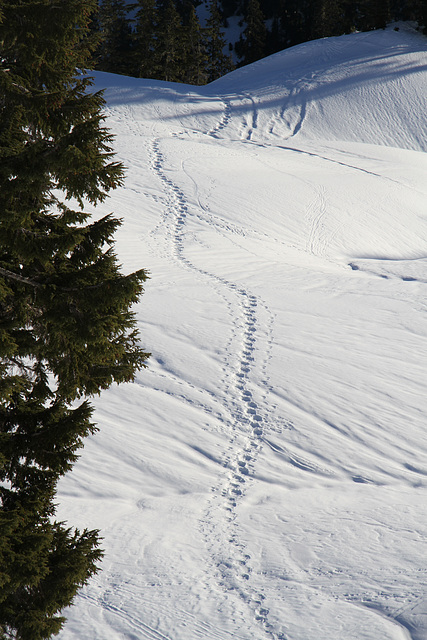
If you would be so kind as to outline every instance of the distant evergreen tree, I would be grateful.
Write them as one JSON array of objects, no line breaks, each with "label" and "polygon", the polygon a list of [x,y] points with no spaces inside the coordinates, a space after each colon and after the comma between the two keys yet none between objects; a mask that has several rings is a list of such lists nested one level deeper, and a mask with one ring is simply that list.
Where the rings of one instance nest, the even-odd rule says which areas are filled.
[{"label": "distant evergreen tree", "polygon": [[157,65],[155,60],[156,54],[156,48],[158,16],[156,0],[138,0],[138,8],[135,19],[135,30],[133,38],[132,69],[134,76],[144,78],[155,78]]},{"label": "distant evergreen tree", "polygon": [[241,64],[249,64],[265,56],[266,47],[266,39],[267,33],[264,16],[262,12],[259,0],[248,0],[247,8],[245,16],[246,26],[242,34],[241,38],[236,44],[236,53],[241,59]]},{"label": "distant evergreen tree", "polygon": [[183,58],[183,81],[189,84],[200,85],[206,84],[208,76],[207,73],[208,57],[206,47],[206,43],[205,32],[201,27],[193,5],[191,5],[189,11],[188,24],[183,29],[183,43],[184,47]]},{"label": "distant evergreen tree", "polygon": [[[140,347],[131,305],[139,298],[146,275],[142,270],[128,276],[121,274],[112,248],[114,232],[121,222],[110,215],[91,223],[83,208],[85,200],[95,204],[123,182],[123,167],[113,159],[110,134],[102,125],[103,95],[89,92],[90,80],[83,71],[96,45],[96,38],[89,36],[89,26],[97,0],[1,0],[0,52],[0,484],[0,640],[45,640],[60,630],[64,620],[59,612],[71,603],[78,590],[96,570],[100,555],[98,531],[73,531],[54,519],[56,483],[72,466],[85,437],[96,430],[90,419],[92,410],[85,397],[97,394],[114,382],[131,381],[137,369],[144,365],[147,355]],[[70,198],[77,203],[71,209]]]},{"label": "distant evergreen tree", "polygon": [[398,2],[398,0],[390,0],[390,8],[393,19],[404,20],[418,20],[420,16],[420,10],[422,3],[423,5],[424,0],[406,0],[403,2]]},{"label": "distant evergreen tree", "polygon": [[221,0],[221,7],[224,17],[238,16],[242,16],[244,13],[244,0]]},{"label": "distant evergreen tree", "polygon": [[156,78],[166,81],[178,82],[182,82],[185,74],[183,69],[185,52],[183,40],[184,33],[181,19],[173,0],[162,0],[158,7],[159,15],[155,52],[156,74]]},{"label": "distant evergreen tree", "polygon": [[102,36],[102,41],[98,53],[98,57],[97,68],[104,71],[121,74],[129,74],[130,62],[132,54],[132,31],[129,16],[129,10],[136,6],[127,4],[124,0],[102,0],[102,4],[100,4],[98,15],[99,28]]},{"label": "distant evergreen tree", "polygon": [[280,26],[278,16],[274,16],[271,24],[271,28],[267,29],[266,48],[266,55],[270,55],[274,53],[283,49],[280,31]]},{"label": "distant evergreen tree", "polygon": [[89,25],[89,31],[91,39],[98,42],[97,46],[94,46],[94,52],[91,57],[92,66],[95,66],[97,61],[97,56],[96,51],[100,50],[102,39],[99,20],[99,8],[98,5],[96,9],[91,15]]},{"label": "distant evergreen tree", "polygon": [[423,33],[427,35],[427,0],[420,0],[420,6],[418,11],[417,12],[417,16],[416,18],[419,23],[423,28]]},{"label": "distant evergreen tree", "polygon": [[281,40],[283,48],[293,46],[308,40],[312,37],[312,27],[313,23],[311,19],[313,8],[313,4],[311,0],[282,0],[279,22],[280,28]]},{"label": "distant evergreen tree", "polygon": [[384,29],[387,23],[390,19],[390,4],[389,0],[363,0],[360,5],[360,16],[358,25],[360,29],[364,31],[376,29]]},{"label": "distant evergreen tree", "polygon": [[318,38],[341,35],[345,32],[344,13],[341,0],[319,0],[313,4],[314,12],[314,16],[312,30],[312,38]]},{"label": "distant evergreen tree", "polygon": [[210,0],[209,7],[209,15],[206,27],[206,47],[208,60],[207,61],[207,81],[210,82],[230,72],[234,67],[231,56],[224,53],[226,43],[224,35],[221,30],[222,22],[221,16],[218,5],[218,0]]},{"label": "distant evergreen tree", "polygon": [[175,6],[181,19],[181,23],[185,26],[188,26],[190,21],[190,16],[193,10],[195,10],[201,3],[202,5],[202,0],[174,0]]}]

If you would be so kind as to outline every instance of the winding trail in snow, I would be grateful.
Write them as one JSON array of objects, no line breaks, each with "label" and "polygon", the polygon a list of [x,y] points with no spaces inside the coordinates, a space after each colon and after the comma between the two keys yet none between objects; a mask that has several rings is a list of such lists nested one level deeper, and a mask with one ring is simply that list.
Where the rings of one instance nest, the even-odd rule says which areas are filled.
[{"label": "winding trail in snow", "polygon": [[219,132],[226,128],[229,123],[231,119],[232,108],[231,103],[231,97],[222,96],[221,102],[224,106],[223,114],[220,119],[207,133],[207,135],[216,138],[218,137]]},{"label": "winding trail in snow", "polygon": [[[270,356],[273,316],[264,303],[246,289],[224,278],[196,266],[186,257],[185,250],[186,221],[191,214],[184,191],[167,175],[167,163],[161,148],[161,139],[157,138],[151,143],[152,170],[163,183],[168,203],[163,221],[165,225],[164,232],[169,236],[172,257],[183,267],[190,270],[199,277],[208,281],[227,305],[232,333],[225,351],[222,385],[226,393],[224,401],[227,416],[228,447],[223,453],[222,464],[227,472],[211,490],[211,495],[199,525],[212,561],[212,567],[222,588],[229,593],[237,594],[240,600],[246,603],[267,639],[285,640],[285,636],[275,630],[268,620],[268,610],[263,604],[265,596],[251,586],[251,559],[239,539],[238,512],[239,501],[252,481],[254,466],[268,428],[268,412],[256,401],[250,388],[250,374],[255,358],[259,353],[255,347],[259,330],[258,313],[259,307],[267,317],[267,348],[263,350],[261,368],[266,374],[266,364]],[[227,117],[227,112],[219,125],[210,132],[213,137]],[[264,388],[263,404],[267,404],[268,385]]]}]

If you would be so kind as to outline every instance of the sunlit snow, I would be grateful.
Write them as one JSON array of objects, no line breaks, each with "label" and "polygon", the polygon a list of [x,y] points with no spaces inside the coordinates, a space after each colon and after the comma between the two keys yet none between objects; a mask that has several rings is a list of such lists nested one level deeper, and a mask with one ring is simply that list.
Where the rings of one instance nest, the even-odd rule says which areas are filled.
[{"label": "sunlit snow", "polygon": [[427,39],[404,24],[399,29],[349,35],[300,45],[238,70],[204,88],[96,73],[96,88],[106,87],[107,126],[114,132],[116,153],[128,168],[125,187],[115,192],[95,215],[113,211],[124,220],[116,247],[125,272],[146,267],[152,276],[136,310],[144,348],[152,352],[148,368],[138,374],[135,383],[113,387],[95,401],[99,433],[89,440],[74,471],[60,483],[58,516],[75,526],[101,529],[106,554],[101,571],[77,597],[60,640],[427,640],[426,542],[427,472]]}]

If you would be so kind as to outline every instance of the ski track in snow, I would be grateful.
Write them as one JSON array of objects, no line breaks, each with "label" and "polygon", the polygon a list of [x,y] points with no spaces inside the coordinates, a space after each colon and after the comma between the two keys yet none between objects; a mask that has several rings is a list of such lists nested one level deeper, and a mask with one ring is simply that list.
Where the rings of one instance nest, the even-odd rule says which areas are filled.
[{"label": "ski track in snow", "polygon": [[[173,620],[186,628],[190,640],[204,640],[208,637],[212,640],[231,640],[236,636],[227,630],[218,628],[204,620],[200,620],[193,614],[183,609],[179,609],[169,604],[162,605],[157,601],[154,609],[151,600],[140,595],[139,600],[144,606],[144,610],[157,614],[153,617],[161,615],[168,619],[173,615]],[[132,628],[131,632],[127,631],[126,640],[173,640],[173,636],[167,635],[148,625],[139,616],[131,615],[128,609],[113,604],[107,600],[108,592],[101,598],[96,598],[83,592],[78,596],[91,605],[99,607],[116,621],[121,620],[125,622],[127,627]],[[116,597],[119,596],[120,600],[131,599],[134,594],[133,588],[122,582],[118,582],[111,587]],[[133,635],[134,631],[138,635]]]},{"label": "ski track in snow", "polygon": [[306,212],[306,218],[308,222],[309,230],[307,238],[307,250],[314,255],[323,255],[323,248],[327,243],[329,238],[322,224],[322,220],[326,212],[326,204],[325,191],[324,187],[319,187],[317,195],[310,204]]},{"label": "ski track in snow", "polygon": [[101,599],[97,599],[86,594],[82,593],[80,597],[90,603],[101,607],[106,612],[121,620],[125,621],[127,626],[132,628],[131,629],[139,635],[131,635],[127,632],[127,640],[171,640],[171,638],[156,630],[143,622],[141,619],[131,615],[128,610],[123,609],[108,602],[105,598]]}]

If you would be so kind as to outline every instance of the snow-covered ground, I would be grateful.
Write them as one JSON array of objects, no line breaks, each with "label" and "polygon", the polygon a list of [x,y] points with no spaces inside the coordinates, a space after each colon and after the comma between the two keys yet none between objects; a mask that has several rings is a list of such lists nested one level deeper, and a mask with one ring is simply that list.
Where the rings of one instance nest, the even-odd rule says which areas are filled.
[{"label": "snow-covered ground", "polygon": [[96,73],[96,87],[107,87],[107,126],[115,133],[117,154],[128,168],[126,184],[95,215],[113,211],[124,219],[116,247],[126,272],[145,266],[152,273],[137,312],[144,347],[153,353],[147,369],[139,373],[135,383],[112,388],[95,401],[99,433],[89,440],[74,471],[61,482],[58,515],[74,526],[102,529],[106,554],[102,570],[78,596],[60,640],[426,640],[427,636],[427,423],[427,39],[403,24],[399,28],[309,42],[255,63],[202,88]]}]

